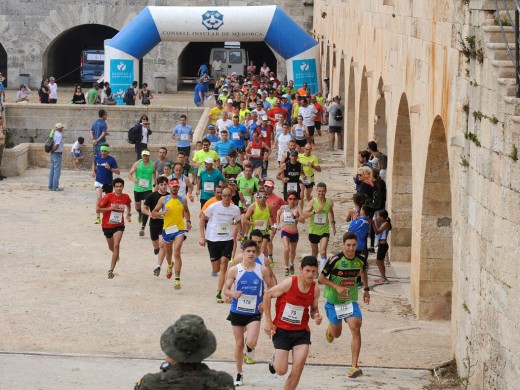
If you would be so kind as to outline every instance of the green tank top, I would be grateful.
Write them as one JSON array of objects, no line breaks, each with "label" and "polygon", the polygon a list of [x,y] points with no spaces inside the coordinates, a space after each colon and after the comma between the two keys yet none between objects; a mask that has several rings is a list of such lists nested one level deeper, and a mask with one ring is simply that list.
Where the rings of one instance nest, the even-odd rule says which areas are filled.
[{"label": "green tank top", "polygon": [[358,257],[351,259],[347,259],[342,252],[329,260],[322,272],[336,285],[340,285],[347,288],[347,294],[340,296],[335,289],[326,285],[324,287],[324,296],[327,301],[335,305],[347,304],[353,302],[357,302],[358,298],[358,291],[357,278],[364,266],[364,261]]},{"label": "green tank top", "polygon": [[259,207],[258,203],[255,203],[255,209],[252,215],[251,216],[250,221],[256,221],[260,220],[265,221],[264,225],[262,226],[257,226],[251,225],[250,228],[250,232],[254,230],[255,229],[259,229],[264,235],[269,233],[269,223],[270,213],[269,208],[266,204],[266,206],[265,210],[263,210]]},{"label": "green tank top", "polygon": [[[318,213],[314,214],[310,217],[310,221],[309,232],[311,234],[320,235],[320,236],[326,233],[329,233],[329,229],[330,225],[328,217],[329,211],[330,211],[331,203],[329,199],[326,199],[323,209]],[[312,210],[316,210],[321,206],[317,198],[314,197]]]},{"label": "green tank top", "polygon": [[151,191],[153,188],[153,177],[154,167],[152,161],[149,162],[148,166],[144,165],[143,161],[139,159],[139,163],[135,175],[136,179],[137,177],[138,182],[134,184],[134,192],[142,192]]}]

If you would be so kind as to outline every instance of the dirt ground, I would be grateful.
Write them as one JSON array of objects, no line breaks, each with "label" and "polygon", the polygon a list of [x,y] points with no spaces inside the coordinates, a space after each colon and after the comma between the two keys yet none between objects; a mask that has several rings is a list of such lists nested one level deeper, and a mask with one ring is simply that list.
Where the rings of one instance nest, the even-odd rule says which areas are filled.
[{"label": "dirt ground", "polygon": [[[182,290],[173,290],[173,279],[167,281],[164,270],[158,279],[151,272],[156,263],[149,236],[138,237],[139,225],[136,218],[127,226],[122,243],[121,258],[112,281],[106,278],[110,257],[100,226],[93,224],[95,196],[92,179],[88,171],[63,170],[60,185],[66,189],[62,192],[47,191],[47,169],[30,169],[23,175],[0,182],[2,209],[0,218],[0,352],[29,352],[136,358],[161,358],[159,335],[182,314],[193,313],[200,315],[217,337],[218,347],[211,360],[232,361],[234,340],[227,317],[228,305],[215,303],[216,278],[211,276],[207,250],[198,245],[198,225],[189,235],[183,246]],[[431,369],[435,365],[451,359],[450,323],[446,321],[417,321],[406,296],[409,283],[409,263],[394,263],[389,269],[389,275],[395,277],[390,285],[378,286],[373,291],[370,305],[361,304],[363,314],[361,366]],[[339,233],[332,239],[329,255],[338,251],[341,235],[345,227],[344,218],[354,188],[351,172],[342,166],[340,151],[325,152],[324,137],[318,140],[317,154],[325,170],[317,175],[317,181],[325,181],[329,188],[328,194],[334,201]],[[319,326],[311,323],[312,345],[308,362],[316,364],[346,365],[350,363],[350,336],[348,330],[332,344],[327,343],[324,336],[326,324]],[[272,343],[261,333],[256,354],[257,360],[266,361],[272,352]],[[284,278],[281,239],[275,238],[275,273],[280,281]],[[300,231],[298,258],[310,252],[305,225]],[[379,273],[373,261],[370,270],[371,285]],[[199,213],[198,201],[189,205],[193,216]],[[131,194],[132,188],[128,183],[124,191]],[[273,169],[268,176],[275,177]]]}]

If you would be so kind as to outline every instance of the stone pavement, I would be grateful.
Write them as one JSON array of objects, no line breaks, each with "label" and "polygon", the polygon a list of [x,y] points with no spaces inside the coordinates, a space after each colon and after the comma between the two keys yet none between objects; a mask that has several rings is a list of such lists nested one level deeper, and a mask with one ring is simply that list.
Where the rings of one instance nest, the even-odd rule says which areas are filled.
[{"label": "stone pavement", "polygon": [[[0,353],[0,389],[5,390],[34,389],[70,390],[83,389],[109,390],[114,389],[132,389],[134,384],[140,377],[149,372],[157,372],[161,361],[157,360],[83,356],[66,356],[34,354],[8,354]],[[343,366],[321,365],[306,365],[298,389],[347,389],[351,388],[376,390],[377,389],[394,390],[422,389],[431,384],[431,374],[429,370],[393,369],[363,367],[364,375],[355,379],[349,379],[346,375],[347,368]],[[244,367],[244,389],[252,388],[269,390],[282,388],[286,377],[269,374],[266,361]],[[234,373],[234,362],[210,361],[206,364],[211,368]]]}]

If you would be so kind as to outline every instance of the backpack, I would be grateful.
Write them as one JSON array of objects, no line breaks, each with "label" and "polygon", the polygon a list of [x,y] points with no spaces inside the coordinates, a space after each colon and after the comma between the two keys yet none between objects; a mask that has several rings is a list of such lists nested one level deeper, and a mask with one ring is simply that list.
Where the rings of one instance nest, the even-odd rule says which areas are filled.
[{"label": "backpack", "polygon": [[341,108],[338,107],[335,112],[333,116],[333,119],[336,121],[342,121],[343,119],[343,114]]},{"label": "backpack", "polygon": [[49,135],[44,144],[44,148],[45,152],[50,153],[54,145],[54,141],[53,137],[55,130],[56,129],[52,129]]},{"label": "backpack", "polygon": [[141,142],[142,138],[142,127],[138,125],[134,126],[128,130],[128,142],[131,144],[136,144]]},{"label": "backpack", "polygon": [[126,104],[132,104],[132,102],[133,98],[129,92],[132,88],[128,88],[125,92],[123,96],[123,102]]}]

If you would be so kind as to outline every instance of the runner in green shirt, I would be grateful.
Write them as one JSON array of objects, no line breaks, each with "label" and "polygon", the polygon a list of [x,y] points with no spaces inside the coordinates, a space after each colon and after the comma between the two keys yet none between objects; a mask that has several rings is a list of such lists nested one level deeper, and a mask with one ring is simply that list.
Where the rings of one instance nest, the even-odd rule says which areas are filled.
[{"label": "runner in green shirt", "polygon": [[150,151],[145,149],[141,153],[141,160],[136,161],[129,172],[128,177],[134,184],[134,192],[135,208],[138,213],[138,222],[142,224],[139,235],[144,237],[146,224],[148,220],[148,215],[142,213],[141,208],[141,202],[146,200],[146,199],[152,192],[156,177],[156,173],[153,162],[150,159]]},{"label": "runner in green shirt", "polygon": [[252,202],[254,194],[258,191],[259,186],[259,182],[258,178],[252,176],[253,168],[249,162],[244,165],[244,176],[242,176],[237,178],[237,184],[239,191],[239,195],[241,200],[239,206],[243,209],[247,208]]},{"label": "runner in green shirt", "polygon": [[358,291],[357,278],[360,274],[365,287],[363,296],[364,302],[368,305],[370,301],[367,272],[365,268],[366,259],[360,254],[356,255],[356,250],[358,238],[354,232],[348,232],[343,235],[343,252],[331,257],[326,264],[317,280],[324,285],[325,309],[329,323],[326,333],[326,339],[330,343],[341,335],[343,320],[348,324],[352,335],[351,347],[352,359],[352,366],[347,374],[351,379],[364,374],[358,366],[358,362],[361,346],[361,335],[360,330],[362,323],[362,315],[358,303]]}]

